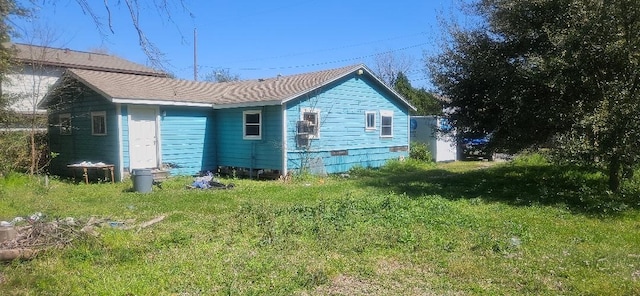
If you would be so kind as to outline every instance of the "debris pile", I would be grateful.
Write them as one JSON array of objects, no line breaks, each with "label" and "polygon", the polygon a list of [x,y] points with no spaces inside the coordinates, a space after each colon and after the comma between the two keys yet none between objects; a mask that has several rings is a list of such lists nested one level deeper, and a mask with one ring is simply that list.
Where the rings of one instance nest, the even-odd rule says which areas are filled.
[{"label": "debris pile", "polygon": [[193,189],[230,189],[235,187],[233,183],[228,184],[228,185],[221,183],[218,179],[214,178],[213,173],[209,172],[204,176],[196,177],[193,183],[186,188]]},{"label": "debris pile", "polygon": [[68,165],[70,166],[77,167],[99,167],[107,165],[103,162],[99,162],[95,163],[86,161],[82,161],[82,162]]},{"label": "debris pile", "polygon": [[0,234],[2,234],[0,241],[0,261],[7,261],[17,259],[31,259],[41,251],[48,248],[62,248],[70,245],[73,241],[90,237],[97,237],[99,234],[95,228],[108,226],[124,230],[137,228],[139,230],[150,226],[163,220],[165,216],[159,216],[139,224],[134,224],[135,220],[119,221],[115,221],[105,218],[100,218],[92,217],[83,223],[72,217],[47,221],[42,213],[37,213],[25,219],[21,217],[16,217],[10,222],[4,221],[0,221]]},{"label": "debris pile", "polygon": [[0,229],[3,234],[3,238],[0,242],[0,261],[5,261],[19,258],[24,259],[30,259],[43,249],[52,247],[59,248],[65,247],[75,240],[86,235],[76,219],[69,217],[62,220],[57,220],[48,222],[43,219],[44,215],[41,213],[36,213],[26,218],[16,217],[11,222],[3,221],[0,222]]},{"label": "debris pile", "polygon": [[72,225],[61,223],[57,221],[49,222],[43,222],[39,221],[26,226],[16,228],[16,234],[15,238],[0,243],[0,249],[25,248],[54,247],[62,247],[72,242],[73,240],[82,235],[79,229]]}]

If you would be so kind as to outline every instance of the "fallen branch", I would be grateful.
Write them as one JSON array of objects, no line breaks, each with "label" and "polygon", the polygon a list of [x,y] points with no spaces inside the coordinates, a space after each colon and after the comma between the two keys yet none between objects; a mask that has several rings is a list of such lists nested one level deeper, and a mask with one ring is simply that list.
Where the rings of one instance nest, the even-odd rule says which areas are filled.
[{"label": "fallen branch", "polygon": [[141,223],[139,226],[140,229],[145,228],[162,221],[163,220],[164,220],[166,216],[164,215],[162,215],[155,218],[145,222]]},{"label": "fallen branch", "polygon": [[31,259],[36,256],[39,252],[39,250],[30,249],[26,248],[19,248],[17,249],[0,249],[0,261],[9,261],[17,259]]}]

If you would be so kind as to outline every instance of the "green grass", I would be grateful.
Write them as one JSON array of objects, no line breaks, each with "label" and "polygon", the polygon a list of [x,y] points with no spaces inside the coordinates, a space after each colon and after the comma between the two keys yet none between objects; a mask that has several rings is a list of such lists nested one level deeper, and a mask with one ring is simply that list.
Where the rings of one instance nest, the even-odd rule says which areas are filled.
[{"label": "green grass", "polygon": [[622,194],[615,195],[607,192],[603,173],[583,169],[554,166],[536,158],[523,158],[511,164],[493,164],[481,162],[462,162],[438,165],[394,162],[379,170],[355,169],[350,178],[305,178],[286,183],[274,181],[223,180],[235,183],[236,189],[215,191],[185,189],[191,178],[173,178],[149,194],[130,193],[131,183],[78,185],[55,179],[46,187],[44,181],[12,174],[0,180],[0,220],[43,212],[47,221],[71,216],[85,221],[92,216],[121,221],[132,219],[141,222],[165,214],[167,219],[148,228],[126,230],[104,227],[98,229],[100,236],[75,240],[69,247],[48,250],[32,260],[11,262],[0,266],[0,291],[5,295],[474,295],[625,295],[640,294],[640,216],[637,180],[628,181]]}]

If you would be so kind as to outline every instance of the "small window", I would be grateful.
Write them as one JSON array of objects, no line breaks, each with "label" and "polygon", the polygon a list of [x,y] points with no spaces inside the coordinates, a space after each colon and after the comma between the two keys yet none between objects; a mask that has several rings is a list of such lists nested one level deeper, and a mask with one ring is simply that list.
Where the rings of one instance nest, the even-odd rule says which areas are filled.
[{"label": "small window", "polygon": [[100,112],[91,112],[92,131],[92,135],[105,135],[107,134],[106,121],[106,114],[105,110]]},{"label": "small window", "polygon": [[310,138],[319,138],[320,134],[319,132],[320,126],[320,110],[316,109],[304,108],[301,115],[301,121],[304,122],[305,128],[304,132],[308,134]]},{"label": "small window", "polygon": [[381,111],[381,137],[392,137],[393,135],[393,112],[391,111]]},{"label": "small window", "polygon": [[376,128],[376,112],[365,112],[366,130],[375,130]]},{"label": "small window", "polygon": [[243,138],[250,140],[261,140],[261,110],[252,110],[250,111],[243,111]]},{"label": "small window", "polygon": [[61,114],[59,115],[59,119],[60,135],[71,135],[72,131],[71,124],[71,117],[69,113],[64,113],[66,114]]}]

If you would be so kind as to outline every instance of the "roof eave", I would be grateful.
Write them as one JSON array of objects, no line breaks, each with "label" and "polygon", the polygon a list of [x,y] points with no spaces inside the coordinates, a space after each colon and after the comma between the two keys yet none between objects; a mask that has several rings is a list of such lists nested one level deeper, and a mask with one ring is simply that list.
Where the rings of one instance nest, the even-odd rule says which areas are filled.
[{"label": "roof eave", "polygon": [[347,76],[352,74],[355,70],[356,71],[365,65],[358,65],[358,67],[354,67],[353,69],[333,78],[322,83],[321,84],[307,89],[281,100],[281,104],[285,104],[300,97],[301,96],[310,92],[316,89],[323,87],[339,80]]},{"label": "roof eave", "polygon": [[78,64],[65,63],[61,62],[54,62],[46,60],[36,61],[32,59],[20,58],[15,58],[16,61],[21,63],[28,64],[32,64],[37,63],[46,66],[52,66],[59,67],[67,69],[77,69],[97,71],[118,73],[127,74],[143,75],[159,77],[169,77],[169,75],[165,73],[161,72],[144,71],[136,70],[131,70],[114,68],[106,67],[90,66]]},{"label": "roof eave", "polygon": [[70,77],[70,75],[66,70],[65,73],[52,85],[49,88],[40,102],[37,103],[36,107],[40,109],[48,109],[48,105],[50,100],[51,100],[51,94],[55,92],[60,86],[66,78]]},{"label": "roof eave", "polygon": [[99,94],[105,98],[111,101],[112,97],[112,96],[87,81],[69,69],[70,70],[65,71],[65,75],[67,75],[67,73],[77,80],[79,81],[83,84]]},{"label": "roof eave", "polygon": [[294,100],[309,92],[319,88],[323,87],[346,77],[362,69],[364,72],[358,75],[364,75],[365,73],[376,81],[383,87],[395,96],[399,100],[413,111],[417,111],[417,108],[410,103],[401,95],[382,81],[364,64],[361,64],[349,71],[345,72],[345,73],[323,83],[317,86],[310,88],[286,98],[281,101],[281,104],[285,104],[290,101]]},{"label": "roof eave", "polygon": [[282,105],[284,101],[280,100],[272,100],[268,101],[258,101],[246,102],[236,103],[224,104],[224,103],[212,105],[214,109],[219,109],[240,108],[252,107],[271,106]]},{"label": "roof eave", "polygon": [[417,108],[414,106],[400,94],[391,87],[389,86],[385,83],[379,78],[375,75],[373,73],[369,68],[364,65],[362,65],[362,67],[368,74],[371,77],[375,80],[382,86],[394,95],[398,99],[412,110],[417,112]]},{"label": "roof eave", "polygon": [[167,106],[199,107],[213,108],[214,104],[210,103],[196,102],[191,102],[170,100],[152,99],[146,99],[124,98],[116,98],[114,97],[109,100],[114,103],[127,104],[152,105]]}]

